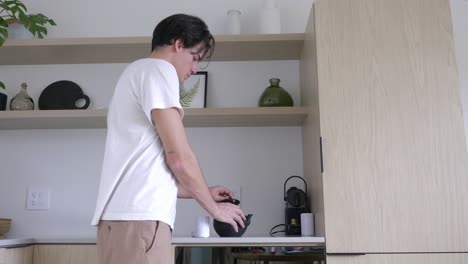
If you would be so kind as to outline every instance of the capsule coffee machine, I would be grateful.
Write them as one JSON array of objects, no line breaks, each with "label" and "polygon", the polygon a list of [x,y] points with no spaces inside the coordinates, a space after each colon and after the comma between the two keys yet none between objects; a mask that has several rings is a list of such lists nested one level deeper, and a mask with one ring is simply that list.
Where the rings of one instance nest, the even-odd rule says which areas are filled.
[{"label": "capsule coffee machine", "polygon": [[[310,211],[308,198],[307,191],[307,183],[302,177],[298,176],[291,176],[284,182],[284,189],[285,213],[285,220],[286,232],[285,232],[287,236],[301,236],[301,219],[300,215],[303,213],[309,213]],[[286,186],[289,180],[293,179],[297,178],[303,181],[304,185],[304,191],[296,187],[290,187],[286,192]]]}]

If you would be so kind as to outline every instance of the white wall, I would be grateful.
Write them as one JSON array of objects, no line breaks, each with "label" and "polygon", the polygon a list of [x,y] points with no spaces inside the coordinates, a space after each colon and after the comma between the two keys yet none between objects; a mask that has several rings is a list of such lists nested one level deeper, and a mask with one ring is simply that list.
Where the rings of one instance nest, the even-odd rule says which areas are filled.
[{"label": "white wall", "polygon": [[[13,217],[13,225],[8,237],[70,237],[75,238],[95,236],[95,229],[89,225],[95,204],[105,140],[105,130],[100,129],[70,130],[34,130],[0,131],[0,217]],[[271,227],[283,222],[283,182],[289,175],[302,175],[302,152],[301,129],[297,127],[267,128],[189,128],[188,134],[208,182],[242,188],[241,205],[245,212],[255,214],[247,234],[254,235],[267,235]],[[25,1],[33,12],[42,12],[55,19],[58,26],[50,29],[49,37],[150,36],[157,21],[173,13],[184,12],[198,15],[204,19],[215,34],[225,34],[226,11],[232,7],[242,10],[243,33],[255,33],[257,24],[254,17],[262,0],[222,1],[209,0],[199,1],[143,1],[137,6],[134,1],[92,1],[30,0]],[[266,62],[216,62],[209,65],[208,107],[255,106],[261,93],[268,85],[268,78],[280,77],[282,86],[290,92],[296,104],[300,105],[299,90],[299,61],[270,61]],[[18,92],[20,83],[24,81],[28,83],[28,91],[37,103],[41,91],[49,84],[58,80],[71,80],[77,83],[92,100],[90,108],[107,107],[115,83],[125,64],[89,64],[85,65],[58,65],[0,66],[0,78],[6,85],[9,99]],[[312,0],[296,0],[293,5],[287,1],[281,1],[283,32],[303,32]],[[190,200],[181,200],[178,205],[175,235],[189,235],[197,214],[205,214],[197,204]],[[26,193],[28,187],[45,187],[51,190],[51,208],[47,211],[25,211]]]},{"label": "white wall", "polygon": [[[465,130],[467,140],[468,138],[468,30],[468,0],[451,0],[453,27],[455,42],[455,46],[458,66],[459,72],[459,83],[461,91],[464,116],[465,124]],[[467,147],[468,145],[468,139],[467,141]]]},{"label": "white wall", "polygon": [[[258,29],[258,12],[263,0],[202,0],[198,1],[188,0],[160,1],[152,1],[102,0],[98,1],[88,0],[74,1],[52,0],[24,0],[31,11],[44,13],[55,20],[59,26],[51,28],[49,37],[135,36],[150,36],[156,23],[168,15],[175,13],[187,13],[199,16],[205,20],[213,33],[222,34],[227,32],[227,10],[232,9],[237,9],[241,11],[242,33],[256,33]],[[313,0],[276,0],[281,9],[282,32],[304,32],[307,19]]]}]

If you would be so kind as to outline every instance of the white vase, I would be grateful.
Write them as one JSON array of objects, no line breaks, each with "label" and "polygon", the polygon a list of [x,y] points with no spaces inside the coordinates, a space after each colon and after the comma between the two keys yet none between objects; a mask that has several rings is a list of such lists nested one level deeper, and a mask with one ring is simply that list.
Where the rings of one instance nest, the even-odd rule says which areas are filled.
[{"label": "white vase", "polygon": [[241,23],[240,19],[241,13],[240,11],[235,9],[232,9],[227,12],[228,18],[228,33],[233,35],[240,34],[241,32]]},{"label": "white vase", "polygon": [[259,14],[259,33],[264,34],[276,34],[281,33],[281,29],[280,10],[275,0],[264,0],[261,8]]},{"label": "white vase", "polygon": [[20,23],[13,23],[8,25],[8,38],[11,39],[33,39],[34,37],[32,33],[24,27],[24,25]]}]

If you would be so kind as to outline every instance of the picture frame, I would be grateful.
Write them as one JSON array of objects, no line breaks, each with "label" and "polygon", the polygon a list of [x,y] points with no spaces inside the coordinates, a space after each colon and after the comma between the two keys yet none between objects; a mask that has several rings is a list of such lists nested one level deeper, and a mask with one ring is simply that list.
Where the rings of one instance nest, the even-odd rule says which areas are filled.
[{"label": "picture frame", "polygon": [[193,74],[188,78],[181,84],[180,95],[180,101],[183,108],[206,108],[207,87],[208,79],[208,71],[199,71]]}]

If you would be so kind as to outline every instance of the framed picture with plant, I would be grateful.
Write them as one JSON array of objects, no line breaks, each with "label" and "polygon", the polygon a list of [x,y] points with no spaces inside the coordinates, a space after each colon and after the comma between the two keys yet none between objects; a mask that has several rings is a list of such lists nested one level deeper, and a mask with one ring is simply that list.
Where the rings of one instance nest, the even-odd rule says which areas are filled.
[{"label": "framed picture with plant", "polygon": [[204,71],[200,71],[194,74],[193,74],[181,84],[180,91],[180,102],[183,108],[206,108],[207,85],[208,77],[208,72]]},{"label": "framed picture with plant", "polygon": [[9,25],[17,23],[17,24],[21,24],[34,36],[38,38],[44,38],[45,35],[47,35],[47,30],[46,25],[56,26],[55,21],[40,13],[34,14],[27,14],[27,7],[19,0],[0,0],[0,46],[2,46],[8,37],[8,29]]}]

